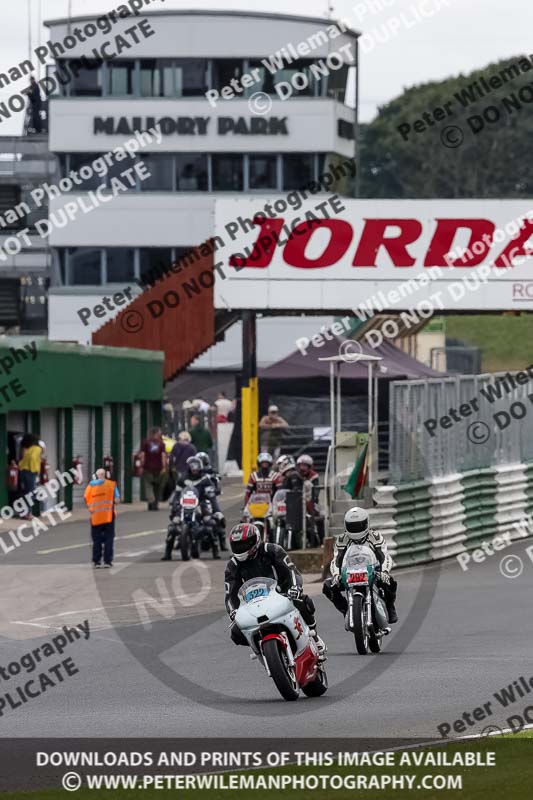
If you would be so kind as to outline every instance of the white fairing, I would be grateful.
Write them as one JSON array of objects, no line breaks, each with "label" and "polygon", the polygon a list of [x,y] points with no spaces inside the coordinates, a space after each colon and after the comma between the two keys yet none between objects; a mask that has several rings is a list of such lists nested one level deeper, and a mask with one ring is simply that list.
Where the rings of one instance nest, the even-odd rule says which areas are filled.
[{"label": "white fairing", "polygon": [[[239,593],[240,603],[236,613],[235,622],[247,639],[253,650],[257,653],[257,649],[253,640],[255,633],[262,627],[267,628],[273,625],[282,626],[291,634],[296,644],[295,658],[307,647],[309,640],[309,629],[290,599],[276,591],[276,584],[275,580],[258,578],[251,580],[244,584]],[[244,598],[247,592],[254,588],[254,587],[265,586],[268,590],[268,594],[247,602]],[[258,622],[258,617],[269,617],[262,623]]]}]

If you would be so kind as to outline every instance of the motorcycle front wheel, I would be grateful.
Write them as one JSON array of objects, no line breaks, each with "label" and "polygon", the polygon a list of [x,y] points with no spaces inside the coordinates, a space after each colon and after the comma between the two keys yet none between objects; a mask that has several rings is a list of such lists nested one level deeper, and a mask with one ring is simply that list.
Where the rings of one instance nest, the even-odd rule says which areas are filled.
[{"label": "motorcycle front wheel", "polygon": [[188,526],[184,525],[181,531],[180,538],[180,546],[181,556],[183,561],[188,561],[190,558],[190,532]]},{"label": "motorcycle front wheel", "polygon": [[270,639],[263,643],[263,654],[274,682],[278,690],[284,699],[288,701],[293,701],[298,699],[299,695],[299,687],[294,673],[294,669],[290,665],[284,649],[277,639]]},{"label": "motorcycle front wheel", "polygon": [[315,680],[301,687],[304,694],[309,697],[317,697],[322,695],[328,690],[328,682],[326,673],[323,667],[319,667],[317,673]]},{"label": "motorcycle front wheel", "polygon": [[369,646],[369,639],[365,620],[364,599],[361,594],[355,593],[352,599],[353,604],[354,636],[357,653],[365,656],[368,652]]}]

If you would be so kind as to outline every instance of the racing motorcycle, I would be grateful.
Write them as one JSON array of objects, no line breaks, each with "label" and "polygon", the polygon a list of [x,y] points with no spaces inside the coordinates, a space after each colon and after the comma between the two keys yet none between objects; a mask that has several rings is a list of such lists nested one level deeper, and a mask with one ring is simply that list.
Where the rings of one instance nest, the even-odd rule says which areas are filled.
[{"label": "racing motorcycle", "polygon": [[272,512],[270,494],[264,493],[254,492],[250,497],[243,513],[242,522],[248,522],[253,524],[259,528],[262,534],[263,541],[271,541],[272,519],[271,514]]},{"label": "racing motorcycle", "polygon": [[347,594],[348,608],[345,620],[345,629],[353,632],[357,652],[363,656],[369,652],[376,653],[381,651],[383,637],[391,632],[388,622],[388,616],[383,591],[377,580],[377,574],[380,568],[380,564],[372,548],[365,544],[352,543],[345,553],[341,570],[341,580]]},{"label": "racing motorcycle", "polygon": [[200,549],[205,550],[211,549],[214,558],[218,558],[219,552],[219,547],[215,537],[215,522],[213,518],[211,502],[208,498],[201,503],[198,491],[193,487],[185,487],[181,492],[178,504],[173,506],[171,522],[168,527],[168,533],[176,533],[175,548],[181,552],[182,560],[187,561],[191,558],[200,558]]},{"label": "racing motorcycle", "polygon": [[276,491],[272,500],[272,516],[273,520],[271,541],[276,544],[281,546],[286,550],[291,549],[292,543],[292,529],[287,527],[286,515],[287,511],[286,498],[287,490],[280,489]]},{"label": "racing motorcycle", "polygon": [[254,578],[243,584],[239,591],[240,604],[235,617],[235,622],[247,639],[252,651],[252,658],[258,659],[284,699],[291,702],[299,698],[300,689],[308,697],[317,697],[325,693],[328,687],[327,677],[323,664],[319,662],[319,654],[315,639],[311,635],[308,627],[290,599],[279,592],[276,581],[271,578]]}]

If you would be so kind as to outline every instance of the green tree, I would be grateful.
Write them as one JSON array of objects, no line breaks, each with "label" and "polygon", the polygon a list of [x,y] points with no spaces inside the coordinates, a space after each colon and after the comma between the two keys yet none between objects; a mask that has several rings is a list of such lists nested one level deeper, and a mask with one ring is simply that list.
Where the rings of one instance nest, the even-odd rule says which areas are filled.
[{"label": "green tree", "polygon": [[[527,197],[533,195],[533,158],[531,152],[533,133],[533,57],[517,56],[487,66],[470,74],[411,87],[400,96],[381,108],[373,123],[361,126],[361,196],[379,198],[510,198]],[[413,130],[414,123],[426,111],[433,115],[436,108],[443,108],[447,102],[451,114],[427,127],[425,131],[418,133]],[[476,134],[471,129],[489,106],[496,107],[501,118],[493,123],[485,121],[484,128]],[[442,139],[451,125],[456,127],[447,134],[454,140],[464,137],[461,145],[456,147],[444,146]],[[407,142],[398,129],[404,122],[412,125]],[[480,97],[476,84],[486,96]]]}]

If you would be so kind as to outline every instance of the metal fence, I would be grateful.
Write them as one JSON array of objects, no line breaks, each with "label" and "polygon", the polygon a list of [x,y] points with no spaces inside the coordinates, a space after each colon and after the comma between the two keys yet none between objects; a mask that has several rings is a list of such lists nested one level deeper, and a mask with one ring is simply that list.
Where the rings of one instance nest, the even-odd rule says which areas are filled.
[{"label": "metal fence", "polygon": [[[465,375],[421,381],[400,381],[392,383],[390,394],[389,478],[392,483],[410,481],[499,465],[533,461],[533,367],[521,373],[502,373],[478,375]],[[524,382],[520,384],[514,377],[518,374]]]}]

